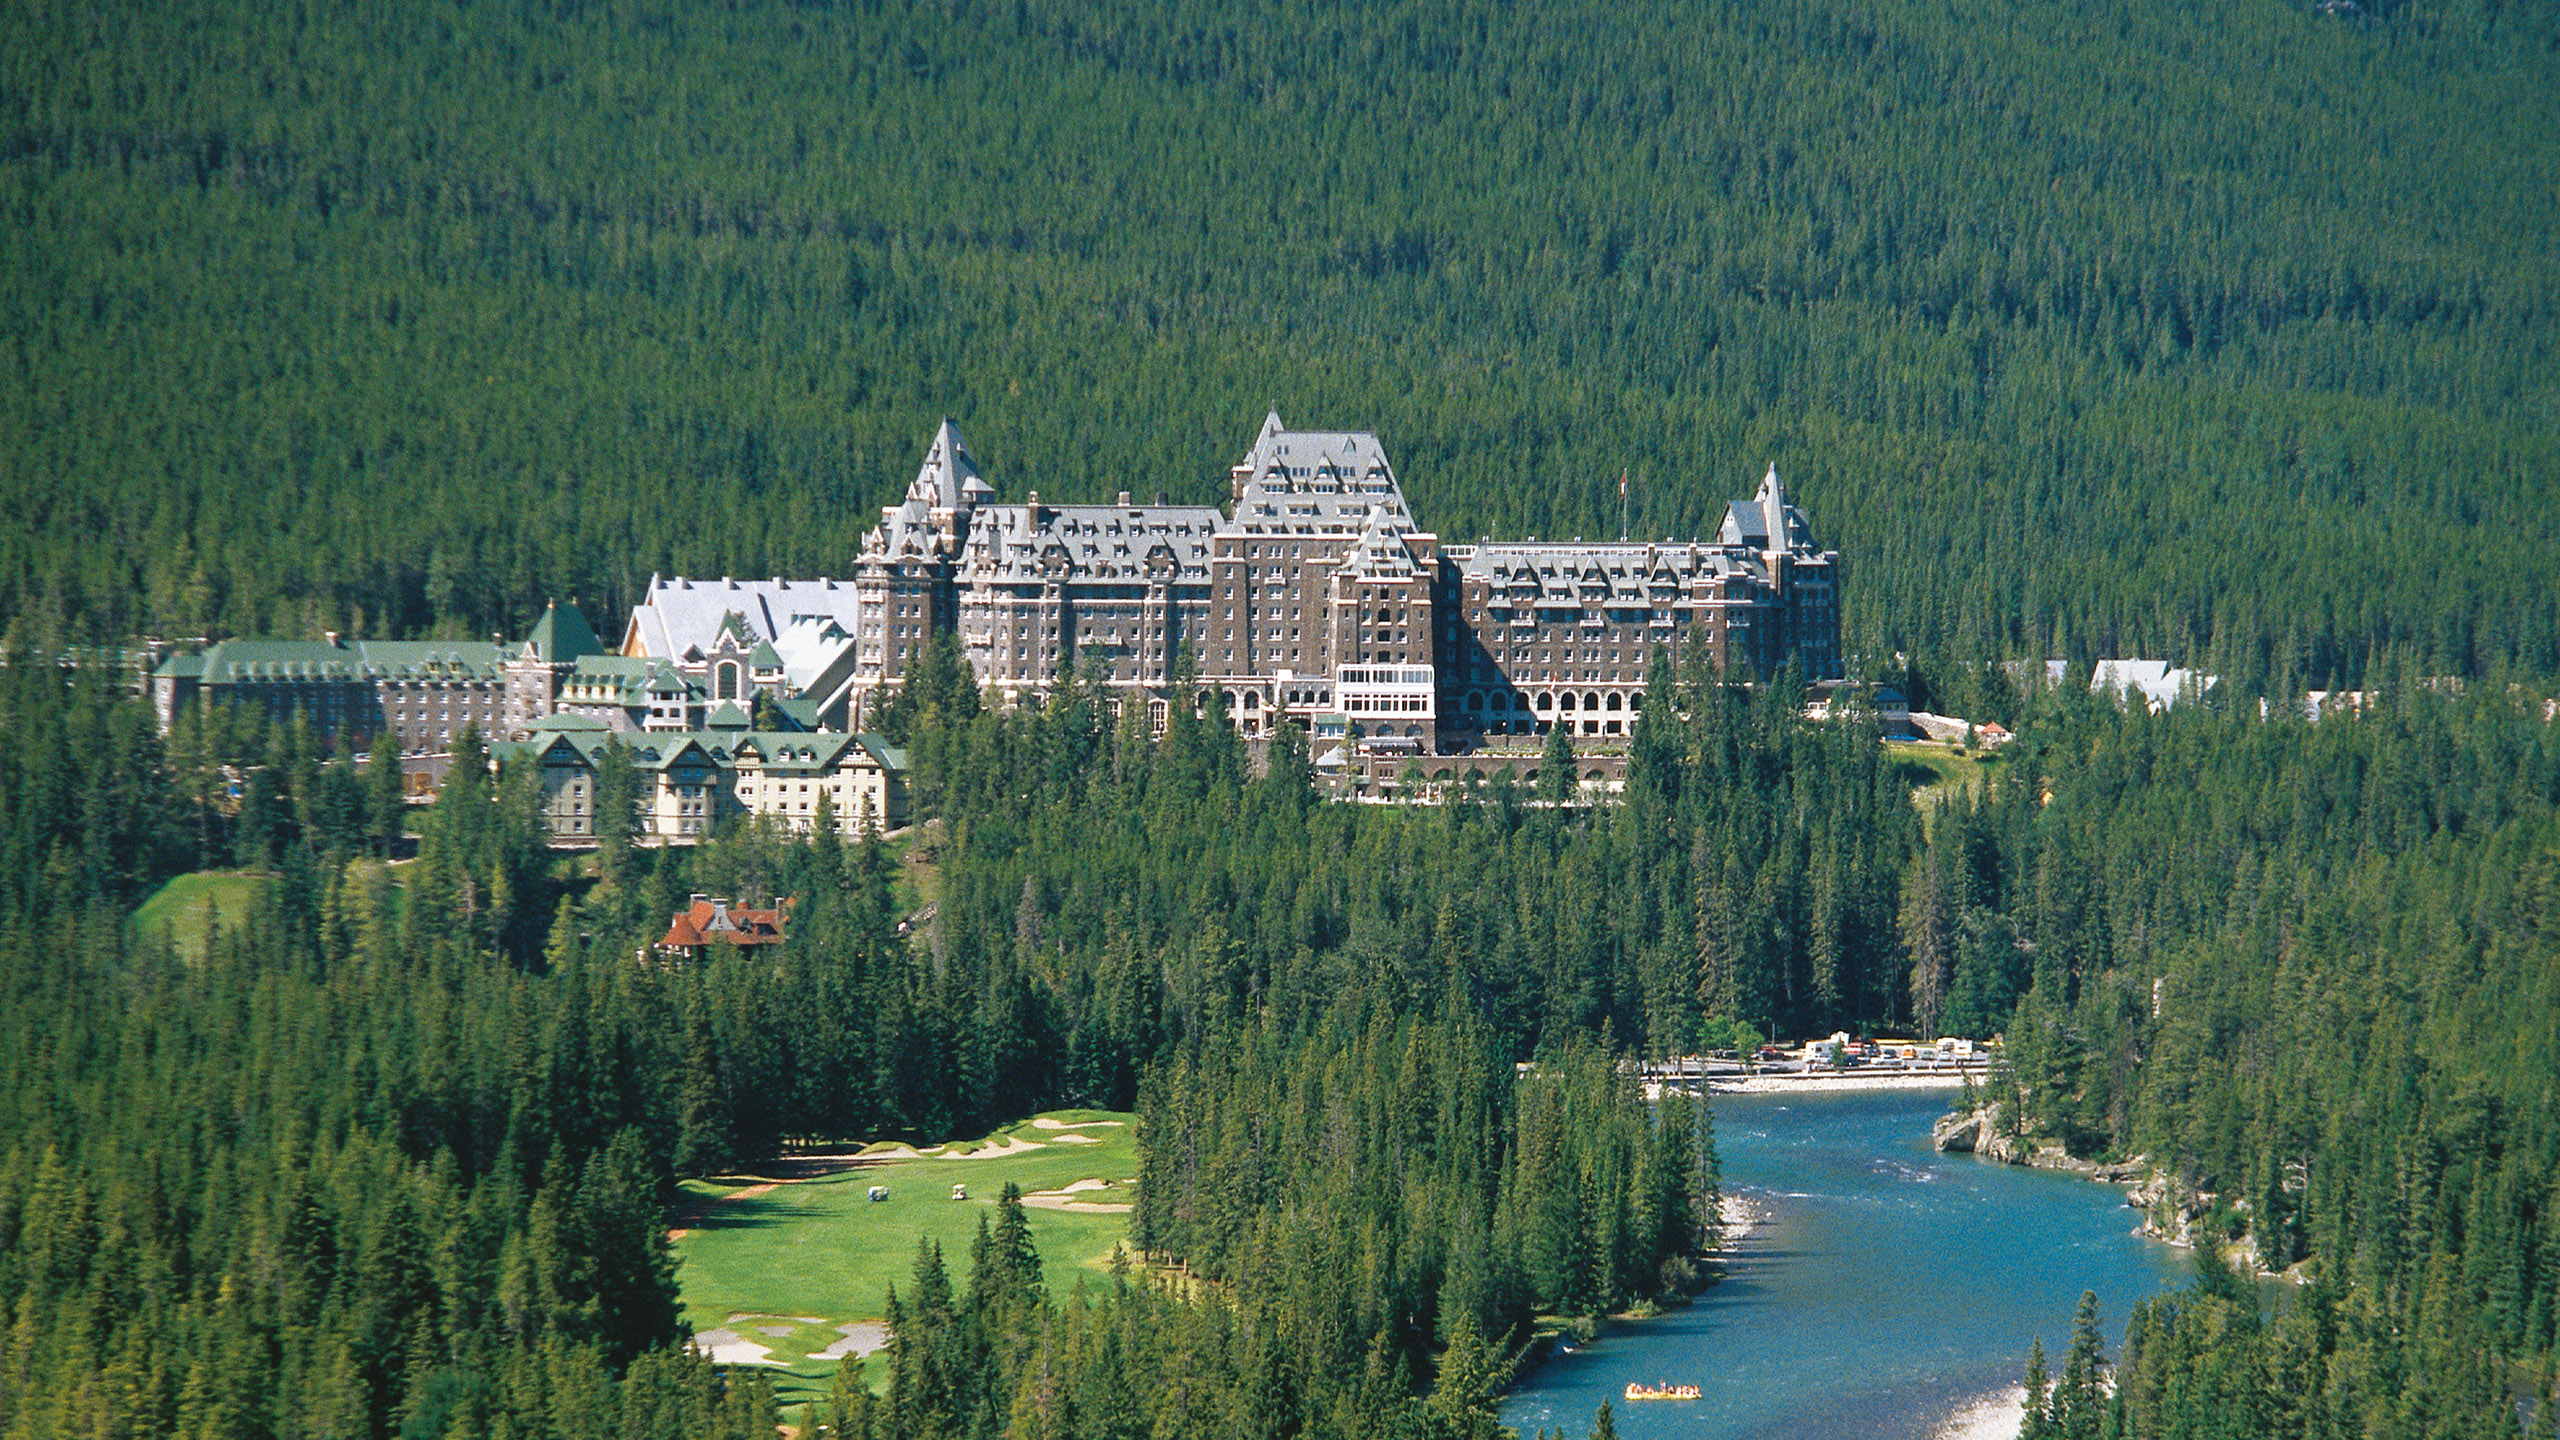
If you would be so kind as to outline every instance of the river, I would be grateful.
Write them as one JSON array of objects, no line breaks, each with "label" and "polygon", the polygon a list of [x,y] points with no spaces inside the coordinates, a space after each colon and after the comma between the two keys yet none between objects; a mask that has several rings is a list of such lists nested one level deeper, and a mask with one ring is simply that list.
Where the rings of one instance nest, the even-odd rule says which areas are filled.
[{"label": "river", "polygon": [[[1768,1221],[1733,1247],[1729,1276],[1688,1307],[1613,1329],[1594,1344],[1539,1365],[1504,1404],[1500,1418],[1526,1435],[1554,1426],[1581,1440],[1603,1399],[1614,1401],[1621,1436],[1749,1440],[1837,1435],[1882,1440],[1987,1432],[2022,1373],[2030,1341],[2039,1337],[2058,1372],[2079,1293],[2096,1291],[2112,1359],[2132,1302],[2188,1280],[2188,1253],[2137,1237],[2121,1190],[2078,1177],[1996,1165],[1931,1149],[1929,1123],[1952,1105],[1952,1090],[1718,1097],[1714,1104],[1725,1188],[1765,1213]],[[1621,1401],[1629,1382],[1701,1386],[1699,1401]]]}]

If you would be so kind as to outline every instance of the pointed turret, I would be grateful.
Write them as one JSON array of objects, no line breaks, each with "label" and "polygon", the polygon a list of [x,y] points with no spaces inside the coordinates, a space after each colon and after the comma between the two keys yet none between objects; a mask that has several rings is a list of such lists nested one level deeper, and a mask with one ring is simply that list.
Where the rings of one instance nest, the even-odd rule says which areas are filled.
[{"label": "pointed turret", "polygon": [[954,422],[946,417],[940,424],[914,482],[910,486],[906,497],[934,510],[952,510],[971,508],[994,495],[993,489],[981,477],[965,441]]},{"label": "pointed turret", "polygon": [[1783,548],[1789,537],[1785,489],[1773,462],[1765,475],[1757,500],[1762,512],[1762,526],[1770,549]]}]

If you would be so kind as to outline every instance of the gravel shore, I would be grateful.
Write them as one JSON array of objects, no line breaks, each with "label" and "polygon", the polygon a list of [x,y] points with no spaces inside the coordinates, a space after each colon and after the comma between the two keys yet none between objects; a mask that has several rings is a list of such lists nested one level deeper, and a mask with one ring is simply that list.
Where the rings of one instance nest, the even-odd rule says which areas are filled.
[{"label": "gravel shore", "polygon": [[[1964,1077],[1953,1070],[1947,1071],[1825,1073],[1812,1075],[1770,1074],[1749,1076],[1721,1075],[1707,1077],[1707,1087],[1714,1094],[1780,1094],[1843,1090],[1928,1089],[1953,1090],[1960,1088]],[[1647,1083],[1647,1098],[1658,1098],[1662,1086],[1657,1083]]]}]

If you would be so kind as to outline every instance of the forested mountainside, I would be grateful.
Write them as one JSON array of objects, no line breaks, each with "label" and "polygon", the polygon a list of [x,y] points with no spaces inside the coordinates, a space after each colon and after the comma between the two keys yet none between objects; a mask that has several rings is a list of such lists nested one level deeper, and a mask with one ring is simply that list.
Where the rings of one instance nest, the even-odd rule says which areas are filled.
[{"label": "forested mountainside", "polygon": [[[1140,1268],[1087,1291],[973,1257],[965,1292],[933,1254],[890,1311],[900,1336],[875,1416],[848,1386],[841,1403],[882,1437],[1015,1433],[1116,1435],[1229,1433],[1486,1436],[1508,1357],[1535,1311],[1586,1317],[1692,1286],[1712,1237],[1715,1167],[1702,1111],[1645,1105],[1606,1042],[1560,1029],[1533,1053],[1459,986],[1416,1006],[1393,977],[1359,973],[1286,1015],[1260,1009],[1227,972],[1169,986],[1210,912],[1106,915],[1102,950],[1042,943],[1037,910],[1004,940],[898,934],[889,855],[877,838],[750,827],[692,854],[611,847],[575,882],[541,848],[537,778],[462,761],[420,829],[415,860],[388,867],[374,854],[390,830],[348,756],[314,756],[306,731],[192,724],[164,751],[143,701],[20,654],[0,670],[0,720],[117,767],[75,767],[48,789],[9,769],[0,818],[31,879],[9,889],[0,1023],[0,1422],[12,1433],[204,1436],[771,1436],[771,1390],[684,1354],[664,1213],[678,1175],[710,1174],[804,1136],[948,1138],[1065,1099],[1137,1107],[1146,1144]],[[1144,811],[1190,849],[1237,817],[1308,814],[1304,770],[1248,781],[1230,731],[1112,732],[1087,695],[1017,723],[1019,751],[938,762],[945,793]],[[688,884],[795,901],[784,953],[677,965],[645,957]],[[186,935],[140,932],[130,900],[171,871],[232,858],[266,872],[247,904]],[[213,814],[196,800],[201,770],[226,758],[259,764],[260,802]],[[1177,1266],[1215,1291],[1161,1287],[1150,1266]],[[955,804],[958,856],[988,812]],[[1561,813],[1541,844],[1575,846]]]},{"label": "forested mountainside", "polygon": [[[370,858],[384,831],[355,771],[292,728],[188,726],[164,753],[130,697],[22,657],[0,670],[0,719],[115,764],[2,787],[9,851],[47,881],[11,889],[0,1049],[0,1300],[10,1308],[0,1412],[63,1429],[111,1415],[191,1434],[763,1432],[770,1401],[680,1357],[658,1205],[673,1183],[809,1135],[945,1137],[1050,1104],[1135,1105],[1144,1158],[1134,1240],[1193,1281],[1026,1284],[1020,1264],[921,1256],[879,1404],[839,1397],[847,1434],[1185,1435],[1247,1419],[1277,1435],[1483,1435],[1509,1350],[1532,1314],[1590,1315],[1683,1288],[1711,1238],[1714,1153],[1705,1115],[1642,1106],[1613,1062],[1775,1023],[2007,1030],[2014,1123],[2086,1154],[2145,1154],[2271,1267],[2303,1262],[2311,1281],[2278,1319],[2226,1282],[2136,1318],[2124,1434],[2502,1435],[2506,1388],[2549,1377],[2560,1310],[2560,758],[2547,694],[2521,687],[2399,685],[2361,716],[2120,711],[2076,685],[2018,696],[2014,753],[1922,808],[1859,722],[1809,723],[1783,693],[1663,676],[1619,806],[1557,806],[1491,785],[1429,810],[1318,804],[1291,745],[1257,776],[1224,725],[1114,726],[1080,687],[1041,711],[985,712],[965,691],[914,697],[918,784],[945,826],[939,925],[899,937],[888,854],[868,837],[742,827],[689,855],[609,848],[574,882],[540,851],[534,777],[461,765],[404,866]],[[676,968],[633,959],[690,887],[797,898],[784,957]],[[125,906],[156,878],[222,856],[265,866],[262,897],[197,949],[133,934]],[[203,810],[191,777],[224,754],[264,756],[264,821]]]},{"label": "forested mountainside", "polygon": [[1119,4],[139,4],[31,0],[0,47],[0,514],[0,607],[29,643],[214,632],[489,633],[570,596],[609,616],[651,571],[844,574],[869,509],[896,493],[939,415],[956,415],[1007,492],[1213,500],[1267,404],[1304,423],[1370,425],[1392,446],[1424,523],[1449,536],[1615,534],[1624,471],[1637,535],[1695,534],[1772,460],[1853,569],[1844,609],[1849,652],[2159,653],[2276,690],[2358,681],[2385,648],[2436,674],[2560,666],[2551,330],[2560,284],[2548,216],[2560,183],[2560,13],[2536,4],[1869,0],[1227,7]]}]

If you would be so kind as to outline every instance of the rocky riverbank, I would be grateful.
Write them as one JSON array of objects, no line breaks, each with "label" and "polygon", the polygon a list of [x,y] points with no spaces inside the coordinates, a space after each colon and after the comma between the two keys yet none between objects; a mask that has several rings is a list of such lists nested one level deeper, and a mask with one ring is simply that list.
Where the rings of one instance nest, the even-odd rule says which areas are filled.
[{"label": "rocky riverbank", "polygon": [[2223,1202],[2222,1196],[2184,1186],[2141,1155],[2113,1163],[2072,1158],[2061,1144],[2018,1133],[2003,1124],[2004,1104],[1995,1101],[1950,1113],[1932,1125],[1934,1148],[1944,1153],[1969,1153],[2002,1163],[2079,1174],[2098,1182],[2126,1186],[2126,1204],[2141,1215],[2133,1233],[2186,1249],[2213,1243],[2224,1263],[2243,1274],[2304,1280],[2303,1263],[2278,1272],[2265,1264],[2254,1232],[2230,1241],[2222,1227],[2233,1214],[2246,1220],[2246,1201]]},{"label": "rocky riverbank", "polygon": [[1971,1153],[2003,1163],[2082,1174],[2105,1183],[2130,1184],[2150,1174],[2147,1157],[2138,1156],[2122,1162],[2096,1162],[2071,1157],[2061,1144],[2016,1134],[2002,1124],[2004,1109],[2002,1102],[1989,1102],[1969,1111],[1953,1112],[1933,1124],[1932,1138],[1935,1148],[1942,1153]]}]

